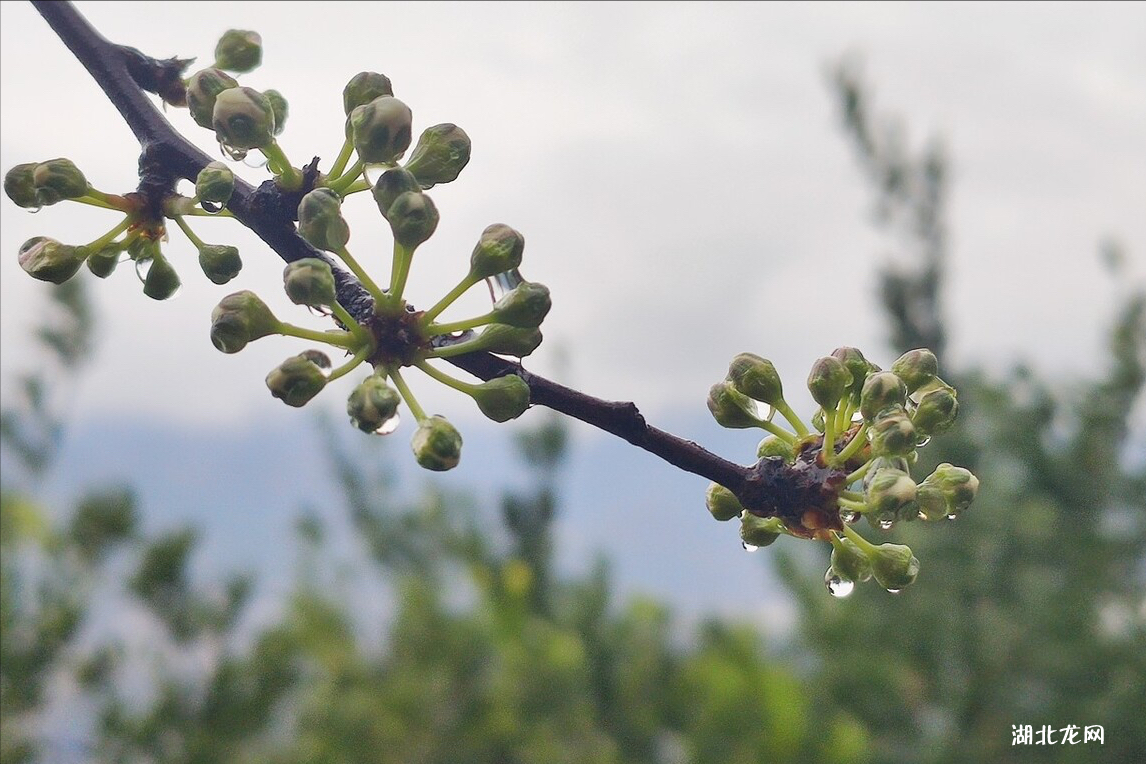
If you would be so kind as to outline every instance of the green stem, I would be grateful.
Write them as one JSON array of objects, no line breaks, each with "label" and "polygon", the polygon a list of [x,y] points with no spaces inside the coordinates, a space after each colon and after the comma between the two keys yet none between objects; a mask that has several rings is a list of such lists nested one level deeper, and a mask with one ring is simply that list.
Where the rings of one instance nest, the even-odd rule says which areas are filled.
[{"label": "green stem", "polygon": [[839,496],[841,499],[845,499],[852,502],[864,503],[864,498],[862,493],[845,489],[840,492]]},{"label": "green stem", "polygon": [[841,508],[857,512],[861,514],[867,512],[869,508],[864,501],[858,501],[847,499],[842,496],[837,501]]},{"label": "green stem", "polygon": [[370,190],[372,188],[368,181],[364,179],[359,179],[338,193],[340,193],[341,198],[345,198],[352,194]]},{"label": "green stem", "polygon": [[338,156],[328,172],[328,178],[333,179],[337,179],[342,173],[348,163],[353,151],[353,142],[351,138],[346,138]]},{"label": "green stem", "polygon": [[328,383],[343,376],[361,364],[367,357],[371,351],[370,347],[366,346],[359,349],[349,361],[341,366],[335,369],[328,375],[327,380]]},{"label": "green stem", "polygon": [[351,334],[355,335],[359,339],[363,341],[368,341],[373,348],[373,339],[369,332],[340,304],[336,302],[330,307],[333,314],[347,327]]},{"label": "green stem", "polygon": [[836,410],[824,412],[824,432],[823,437],[822,452],[825,456],[825,462],[829,467],[835,463],[836,455],[835,448],[836,426]]},{"label": "green stem", "polygon": [[93,197],[89,195],[78,197],[68,200],[79,203],[104,209],[112,209],[122,211],[127,211],[120,206],[108,203],[100,199]]},{"label": "green stem", "polygon": [[399,371],[396,368],[389,371],[389,375],[398,391],[410,409],[419,424],[428,418],[421,406],[419,404],[406,384]]},{"label": "green stem", "polygon": [[483,315],[468,319],[444,323],[432,323],[427,328],[428,333],[432,336],[442,334],[446,334],[475,328],[490,323],[494,321],[495,315],[493,311]]},{"label": "green stem", "polygon": [[433,349],[426,354],[426,358],[439,358],[444,359],[468,353],[483,350],[482,343],[479,336],[467,341]]},{"label": "green stem", "polygon": [[836,463],[844,463],[859,452],[867,442],[867,424],[865,421],[856,432],[853,437],[836,456]]},{"label": "green stem", "polygon": [[844,534],[864,552],[869,555],[876,552],[876,546],[872,544],[857,532],[845,523],[844,528]]},{"label": "green stem", "polygon": [[414,364],[422,371],[434,379],[452,388],[468,395],[472,396],[477,386],[457,379],[435,368],[423,360],[419,360]]},{"label": "green stem", "polygon": [[425,313],[422,320],[429,324],[438,315],[453,303],[460,296],[477,282],[470,273],[466,275],[451,291]]},{"label": "green stem", "polygon": [[845,479],[845,485],[849,485],[858,480],[862,479],[870,469],[875,460],[870,460],[849,474]]},{"label": "green stem", "polygon": [[390,299],[394,305],[401,305],[402,296],[409,273],[413,252],[395,241],[393,248],[392,270],[389,294]]},{"label": "green stem", "polygon": [[789,444],[794,444],[796,440],[796,436],[779,426],[769,421],[757,418],[757,426],[778,437]]},{"label": "green stem", "polygon": [[104,206],[126,212],[130,212],[133,205],[124,197],[120,195],[110,194],[101,191],[89,186],[85,195],[76,201],[89,199],[100,203]]},{"label": "green stem", "polygon": [[782,398],[772,405],[775,410],[780,412],[781,414],[795,430],[797,435],[801,437],[807,436],[810,431],[808,426],[802,421],[785,400]]},{"label": "green stem", "polygon": [[280,321],[277,329],[280,334],[319,342],[346,349],[357,347],[360,343],[348,332],[339,330],[329,331],[321,331],[298,326]]},{"label": "green stem", "polygon": [[378,306],[387,301],[388,297],[383,292],[347,250],[344,245],[334,252],[343,261],[359,280],[363,286],[369,291],[375,302],[376,310]]},{"label": "green stem", "polygon": [[105,234],[89,244],[88,247],[92,252],[97,252],[102,249],[119,235],[119,234],[128,229],[133,222],[131,216],[126,216],[123,220]]},{"label": "green stem", "polygon": [[272,165],[277,165],[280,171],[281,187],[287,190],[296,190],[302,186],[302,175],[290,162],[278,142],[273,140],[266,146],[259,149]]},{"label": "green stem", "polygon": [[362,173],[364,169],[364,164],[360,158],[349,168],[345,174],[333,181],[328,181],[328,186],[341,196],[348,187],[356,181]]},{"label": "green stem", "polygon": [[203,249],[206,245],[193,231],[185,221],[182,215],[175,215],[173,218],[177,224],[190,241],[195,245],[196,249]]}]

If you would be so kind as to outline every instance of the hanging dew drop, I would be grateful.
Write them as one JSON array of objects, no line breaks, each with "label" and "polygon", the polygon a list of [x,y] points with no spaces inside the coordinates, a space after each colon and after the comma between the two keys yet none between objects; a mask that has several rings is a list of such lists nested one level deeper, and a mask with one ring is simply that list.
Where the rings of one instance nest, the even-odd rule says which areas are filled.
[{"label": "hanging dew drop", "polygon": [[237,149],[228,145],[221,141],[219,143],[221,154],[226,158],[235,161],[242,161],[246,156],[248,152],[242,149]]},{"label": "hanging dew drop", "polygon": [[957,517],[956,513],[951,513],[946,515],[946,519],[949,521],[954,521]]},{"label": "hanging dew drop", "polygon": [[261,160],[255,159],[247,159],[247,152],[244,152],[243,162],[244,166],[254,169],[261,169],[267,166],[269,161],[265,157]]},{"label": "hanging dew drop", "polygon": [[490,292],[491,300],[495,303],[507,293],[525,281],[517,268],[508,271],[496,274],[485,279]]},{"label": "hanging dew drop", "polygon": [[878,520],[878,525],[881,530],[889,530],[894,526],[894,521],[892,518],[884,517]]},{"label": "hanging dew drop", "polygon": [[826,571],[824,581],[828,591],[833,597],[842,598],[849,596],[854,589],[855,585],[853,581],[843,578],[834,572],[831,567]]},{"label": "hanging dew drop", "polygon": [[758,551],[759,547],[742,541],[742,548],[747,552],[752,553]]},{"label": "hanging dew drop", "polygon": [[886,591],[891,594],[899,594],[902,590],[903,589],[897,588],[890,588],[886,589]]},{"label": "hanging dew drop", "polygon": [[840,515],[842,522],[849,524],[853,524],[858,521],[860,517],[860,513],[852,510],[841,510]]},{"label": "hanging dew drop", "polygon": [[367,164],[363,170],[363,176],[372,187],[376,185],[384,173],[393,168],[393,165],[375,164]]},{"label": "hanging dew drop", "polygon": [[916,442],[916,448],[922,448],[928,445],[931,440],[931,436],[925,436]]},{"label": "hanging dew drop", "polygon": [[141,282],[145,282],[153,264],[153,259],[149,257],[145,259],[137,260],[135,264],[135,270],[137,276]]},{"label": "hanging dew drop", "polygon": [[400,415],[396,413],[391,417],[384,421],[380,427],[373,431],[373,434],[382,436],[390,434],[397,430],[400,424]]}]

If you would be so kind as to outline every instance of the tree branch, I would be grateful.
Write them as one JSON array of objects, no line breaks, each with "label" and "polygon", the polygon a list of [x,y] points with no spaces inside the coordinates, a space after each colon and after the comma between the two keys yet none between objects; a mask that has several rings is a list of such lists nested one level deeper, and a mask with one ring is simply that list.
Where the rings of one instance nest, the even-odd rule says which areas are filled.
[{"label": "tree branch", "polygon": [[[165,175],[168,180],[193,179],[212,160],[175,130],[144,92],[158,90],[163,82],[170,84],[170,68],[182,64],[177,58],[161,62],[104,39],[69,2],[31,0],[35,7],[115,105],[141,145],[140,172],[145,178],[150,173]],[[720,483],[737,495],[743,505],[763,515],[774,515],[781,465],[767,458],[751,468],[736,464],[712,453],[694,443],[648,425],[634,403],[601,400],[563,386],[523,369],[521,365],[481,351],[449,359],[454,365],[484,380],[516,373],[529,385],[532,402],[555,410],[617,436],[679,468]],[[326,257],[298,235],[295,223],[297,205],[302,192],[284,193],[269,180],[256,189],[236,177],[234,193],[227,207],[238,220],[257,235],[287,263],[305,257]],[[368,294],[351,274],[335,267],[339,302],[358,319],[369,315],[373,305]],[[313,175],[317,169],[317,158],[308,168]]]}]

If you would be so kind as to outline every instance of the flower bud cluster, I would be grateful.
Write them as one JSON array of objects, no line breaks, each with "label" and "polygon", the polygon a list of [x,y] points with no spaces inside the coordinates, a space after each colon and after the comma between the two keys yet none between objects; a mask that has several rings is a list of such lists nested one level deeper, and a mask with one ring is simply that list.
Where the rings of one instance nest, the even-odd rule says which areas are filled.
[{"label": "flower bud cluster", "polygon": [[958,411],[956,390],[939,377],[936,357],[927,349],[905,352],[886,372],[867,360],[859,350],[845,346],[814,362],[807,379],[807,389],[819,407],[806,424],[787,403],[779,375],[770,360],[745,352],[732,359],[726,378],[709,389],[708,408],[719,425],[736,429],[759,428],[767,433],[756,449],[759,461],[772,460],[768,473],[782,484],[775,504],[767,507],[744,506],[734,493],[714,482],[706,493],[706,505],[716,520],[741,519],[741,541],[750,549],[766,545],[782,534],[832,542],[832,562],[824,581],[834,596],[846,596],[856,584],[874,578],[882,588],[897,592],[915,580],[920,564],[907,547],[895,544],[872,545],[851,526],[862,517],[878,530],[888,530],[898,521],[954,519],[972,503],[978,488],[978,480],[966,469],[943,463],[918,485],[910,473],[920,447],[953,425]]}]

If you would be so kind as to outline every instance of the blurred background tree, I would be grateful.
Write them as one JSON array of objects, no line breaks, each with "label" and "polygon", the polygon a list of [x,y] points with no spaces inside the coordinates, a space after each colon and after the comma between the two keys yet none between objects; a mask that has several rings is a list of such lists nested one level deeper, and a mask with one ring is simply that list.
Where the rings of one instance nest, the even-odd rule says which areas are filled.
[{"label": "blurred background tree", "polygon": [[[298,578],[280,618],[251,636],[240,627],[253,580],[244,574],[201,583],[190,572],[198,538],[193,527],[145,538],[131,491],[104,487],[61,516],[38,499],[37,476],[50,461],[60,428],[49,387],[79,370],[91,325],[78,281],[57,289],[40,340],[56,366],[25,381],[26,400],[3,414],[5,462],[0,510],[3,555],[0,610],[0,761],[213,762],[903,762],[1146,760],[1146,724],[1138,711],[1146,678],[1142,600],[1146,536],[1142,444],[1127,444],[1129,416],[1144,383],[1144,297],[1130,295],[1111,333],[1110,368],[1091,382],[1039,379],[1021,368],[999,380],[971,367],[943,373],[960,388],[963,417],[929,452],[934,459],[968,465],[983,479],[977,505],[942,533],[898,530],[925,563],[918,583],[902,596],[860,586],[848,600],[833,600],[779,544],[776,559],[800,609],[796,633],[782,650],[749,626],[714,619],[683,635],[666,604],[640,598],[618,603],[606,560],[581,577],[554,569],[555,480],[567,451],[563,424],[549,419],[522,438],[520,453],[532,490],[504,493],[499,516],[466,497],[430,489],[408,502],[394,479],[327,438],[352,527],[368,553],[347,565],[314,515],[300,517]],[[871,101],[853,64],[843,64],[834,79],[847,127],[877,198],[877,221],[896,237],[902,256],[881,274],[893,349],[944,345],[945,161],[937,143],[914,156],[898,131],[872,116]],[[90,637],[84,627],[107,608],[144,616],[164,637],[144,659],[119,640]],[[1011,724],[1106,725],[1104,746],[1011,747]],[[83,688],[66,746],[40,733],[53,684]],[[387,604],[385,617],[366,617],[346,593],[346,581],[371,581]]]}]

